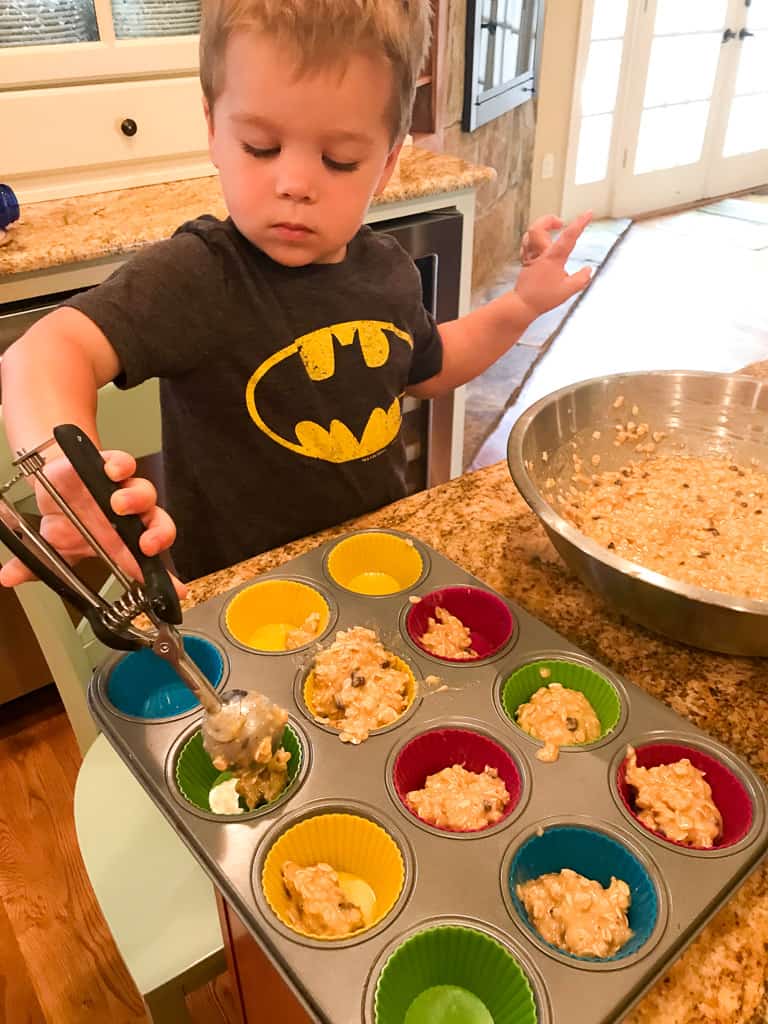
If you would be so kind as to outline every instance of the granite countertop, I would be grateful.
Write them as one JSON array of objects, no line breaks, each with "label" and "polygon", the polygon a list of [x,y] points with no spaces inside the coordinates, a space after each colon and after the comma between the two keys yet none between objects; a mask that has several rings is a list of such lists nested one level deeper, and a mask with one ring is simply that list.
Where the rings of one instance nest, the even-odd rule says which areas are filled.
[{"label": "granite countertop", "polygon": [[[225,217],[227,213],[217,175],[207,177],[107,192],[23,206],[20,219],[12,228],[9,240],[0,247],[0,276],[47,269],[67,264],[131,252],[147,244],[169,237],[179,225],[204,213]],[[470,164],[455,156],[434,153],[414,147],[404,147],[396,173],[383,193],[372,200],[375,206],[476,187],[495,178],[494,169]]]},{"label": "granite countertop", "polygon": [[[632,681],[741,755],[768,783],[768,663],[763,659],[746,659],[694,650],[655,635],[613,613],[566,570],[539,523],[515,489],[505,464],[500,463],[406,499],[342,526],[290,544],[193,583],[185,607],[200,603],[284,562],[353,527],[389,527],[406,531],[449,557],[615,671]],[[760,866],[628,1017],[626,1024],[764,1024],[768,1007],[765,987],[768,976],[768,866]],[[767,361],[743,370],[768,380]]]}]

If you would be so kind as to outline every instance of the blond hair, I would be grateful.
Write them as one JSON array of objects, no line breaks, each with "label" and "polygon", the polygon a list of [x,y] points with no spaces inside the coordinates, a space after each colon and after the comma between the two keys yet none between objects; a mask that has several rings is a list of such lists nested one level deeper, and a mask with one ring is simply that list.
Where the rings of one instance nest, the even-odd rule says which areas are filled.
[{"label": "blond hair", "polygon": [[300,73],[335,63],[356,52],[378,52],[391,63],[395,85],[391,113],[392,141],[408,132],[418,76],[424,64],[431,36],[431,0],[203,0],[200,36],[200,78],[204,94],[211,110],[224,85],[223,58],[231,33],[242,29],[266,34],[294,48],[298,54]]}]

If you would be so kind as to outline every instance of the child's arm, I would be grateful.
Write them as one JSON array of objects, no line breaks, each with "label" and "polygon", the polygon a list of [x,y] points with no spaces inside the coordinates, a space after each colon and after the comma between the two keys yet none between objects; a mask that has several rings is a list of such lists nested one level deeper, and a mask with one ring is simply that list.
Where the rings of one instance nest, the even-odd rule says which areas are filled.
[{"label": "child's arm", "polygon": [[[439,326],[443,347],[443,367],[434,377],[408,388],[408,393],[420,398],[432,398],[446,393],[478,376],[516,343],[533,320],[545,312],[556,307],[583,289],[591,278],[591,269],[584,268],[573,275],[567,275],[565,264],[579,237],[591,218],[591,212],[580,216],[564,229],[556,241],[532,256],[522,267],[514,290],[458,319]],[[554,224],[552,218],[545,218],[531,226],[528,236],[534,247],[540,249]]]},{"label": "child's arm", "polygon": [[[97,388],[115,378],[121,369],[118,357],[105,335],[88,317],[74,308],[59,308],[36,323],[0,359],[4,422],[11,450],[31,449],[51,437],[54,425],[73,422],[82,428],[100,448],[96,425]],[[169,515],[157,507],[157,494],[149,481],[133,478],[136,462],[125,452],[108,452],[104,471],[114,482],[126,482],[122,490],[112,498],[115,512],[141,514],[147,526],[140,543],[147,556],[169,547],[175,537],[175,529]],[[130,573],[136,577],[139,570],[55,445],[45,452],[46,471],[78,513],[86,520],[110,554]],[[43,519],[41,528],[45,536],[71,563],[91,553],[75,530],[45,492],[38,489],[37,498]],[[12,560],[0,572],[0,584],[11,587],[31,577],[18,560]]]}]

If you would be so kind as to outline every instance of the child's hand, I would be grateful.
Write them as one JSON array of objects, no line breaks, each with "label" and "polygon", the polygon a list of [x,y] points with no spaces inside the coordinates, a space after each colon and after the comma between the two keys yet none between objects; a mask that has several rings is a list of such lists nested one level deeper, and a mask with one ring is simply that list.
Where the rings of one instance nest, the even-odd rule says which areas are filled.
[{"label": "child's hand", "polygon": [[[158,507],[156,490],[148,480],[134,477],[136,462],[129,454],[119,451],[104,451],[105,472],[113,482],[123,482],[123,487],[112,498],[112,509],[119,514],[135,514],[141,517],[146,527],[139,543],[144,553],[150,557],[170,547],[176,537],[176,528],[169,514]],[[46,466],[46,474],[79,517],[88,525],[98,541],[121,568],[134,579],[141,576],[137,563],[119,537],[112,529],[66,458],[60,457],[49,460]],[[35,484],[36,497],[42,518],[40,529],[42,536],[71,564],[93,555],[93,551],[44,489]],[[32,575],[20,561],[14,558],[0,570],[0,585],[11,587],[32,579]],[[186,588],[174,578],[175,588],[182,598],[186,592]]]},{"label": "child's hand", "polygon": [[572,276],[566,272],[565,265],[580,235],[592,218],[592,213],[588,212],[577,217],[565,228],[553,243],[550,233],[562,227],[562,221],[551,215],[540,218],[533,223],[523,237],[521,248],[521,261],[523,265],[514,291],[530,312],[532,320],[559,305],[583,289],[589,282],[592,272],[590,268],[584,268]]}]

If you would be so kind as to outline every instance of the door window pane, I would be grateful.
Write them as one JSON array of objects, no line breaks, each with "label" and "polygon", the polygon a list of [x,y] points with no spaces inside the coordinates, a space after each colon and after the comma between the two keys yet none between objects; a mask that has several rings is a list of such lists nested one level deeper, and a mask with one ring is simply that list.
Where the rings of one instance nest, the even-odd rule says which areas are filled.
[{"label": "door window pane", "polygon": [[581,118],[578,150],[574,181],[577,186],[603,180],[607,175],[613,120],[613,113]]},{"label": "door window pane", "polygon": [[184,35],[191,35],[199,32],[200,12],[200,0],[112,0],[112,10],[116,38],[154,37]]},{"label": "door window pane", "polygon": [[62,44],[95,41],[99,38],[93,0],[10,0],[10,2],[0,2],[0,48],[48,44]]},{"label": "door window pane", "polygon": [[726,157],[755,152],[764,149],[768,149],[768,94],[736,97],[732,103],[723,154]]},{"label": "door window pane", "polygon": [[656,35],[672,33],[689,33],[703,31],[722,31],[725,25],[728,6],[728,0],[657,0],[656,18],[654,31]]},{"label": "door window pane", "polygon": [[628,0],[594,0],[594,4],[591,35],[592,40],[606,39],[623,37],[625,30]]},{"label": "door window pane", "polygon": [[710,104],[706,101],[644,110],[641,119],[634,173],[638,174],[695,163],[700,159]]},{"label": "door window pane", "polygon": [[711,98],[721,50],[721,35],[712,33],[699,35],[658,37],[653,40],[648,70],[644,108]]},{"label": "door window pane", "polygon": [[612,112],[615,107],[623,47],[623,39],[595,41],[590,44],[587,64],[581,91],[581,111],[583,115]]}]

